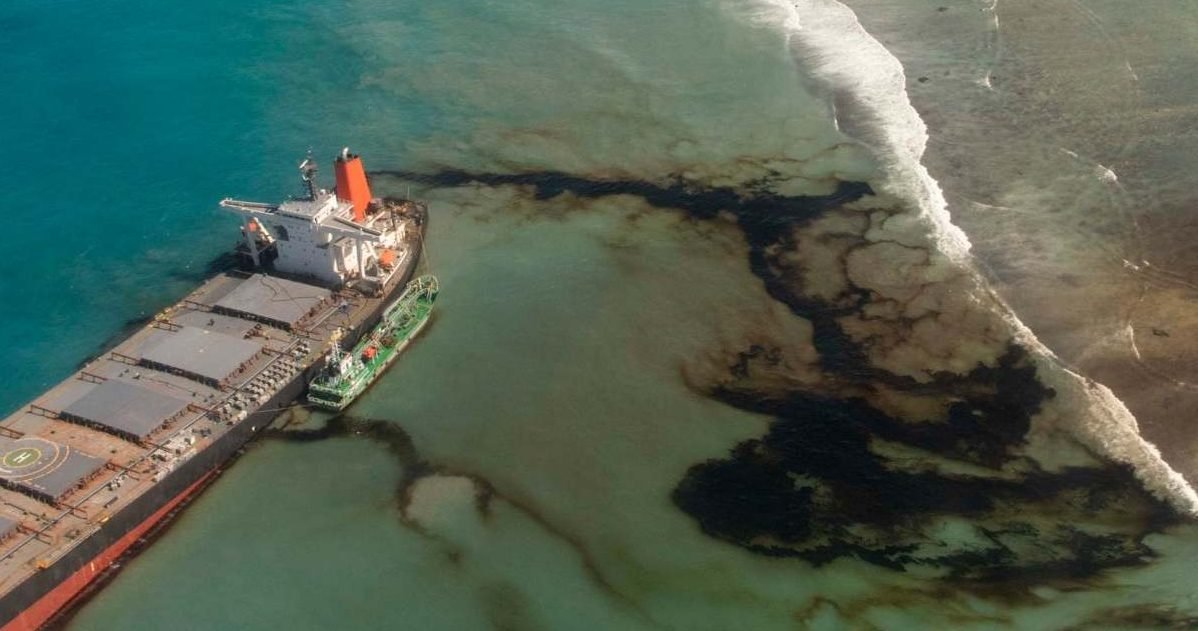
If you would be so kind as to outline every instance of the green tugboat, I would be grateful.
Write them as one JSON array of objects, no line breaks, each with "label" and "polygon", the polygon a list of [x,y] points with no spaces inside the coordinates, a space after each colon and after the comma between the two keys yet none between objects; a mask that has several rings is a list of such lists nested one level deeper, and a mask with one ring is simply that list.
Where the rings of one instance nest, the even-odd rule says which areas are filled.
[{"label": "green tugboat", "polygon": [[437,279],[431,275],[425,275],[411,281],[397,300],[385,310],[378,325],[360,340],[350,353],[344,352],[336,338],[326,361],[325,367],[309,386],[308,400],[316,406],[333,411],[343,411],[384,372],[428,322],[439,288]]}]

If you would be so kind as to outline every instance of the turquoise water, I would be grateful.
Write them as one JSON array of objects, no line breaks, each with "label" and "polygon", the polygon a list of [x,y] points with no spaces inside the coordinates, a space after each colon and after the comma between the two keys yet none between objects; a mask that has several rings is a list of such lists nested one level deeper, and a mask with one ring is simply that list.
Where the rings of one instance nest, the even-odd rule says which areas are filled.
[{"label": "turquoise water", "polygon": [[[12,409],[62,377],[131,320],[149,316],[190,289],[235,238],[234,222],[214,205],[223,196],[270,200],[299,191],[292,167],[310,148],[322,164],[344,144],[360,153],[377,174],[376,192],[417,195],[431,204],[426,263],[443,285],[434,321],[401,361],[325,437],[285,432],[258,443],[147,550],[67,623],[70,628],[757,629],[809,628],[1058,627],[1107,619],[1128,627],[1191,621],[1198,604],[1185,577],[1197,538],[1181,512],[1190,498],[1107,400],[1042,357],[971,274],[913,174],[909,130],[877,88],[885,63],[827,52],[835,42],[857,42],[831,1],[799,2],[799,33],[785,11],[752,2],[377,2],[54,3],[17,1],[0,7],[0,70],[21,93],[0,103],[0,145],[8,149],[9,229],[0,234],[2,368],[11,376],[0,402]],[[909,16],[860,6],[896,25]],[[328,420],[296,413],[306,428]]]}]

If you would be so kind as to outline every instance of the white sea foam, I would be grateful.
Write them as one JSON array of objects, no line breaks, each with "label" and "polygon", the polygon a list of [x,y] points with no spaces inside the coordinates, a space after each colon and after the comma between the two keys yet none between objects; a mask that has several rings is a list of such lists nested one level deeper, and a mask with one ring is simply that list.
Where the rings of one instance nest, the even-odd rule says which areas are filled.
[{"label": "white sea foam", "polygon": [[[1117,174],[1110,168],[1099,163],[1095,162],[1092,167],[1094,175],[1102,182],[1110,184],[1118,184],[1118,179]],[[1078,161],[1084,161],[1087,160],[1075,152],[1061,146],[1060,151],[1066,155]]]},{"label": "white sea foam", "polygon": [[833,0],[760,0],[763,11],[756,16],[759,22],[773,19],[786,30],[789,45],[800,61],[801,67],[821,88],[830,92],[842,130],[876,149],[883,162],[885,181],[879,184],[885,192],[910,201],[933,226],[933,237],[942,252],[957,261],[966,261],[971,246],[965,234],[951,222],[941,189],[921,162],[928,138],[925,124],[907,97],[905,72],[899,60],[867,33],[849,8]]},{"label": "white sea foam", "polygon": [[1140,435],[1137,421],[1121,400],[1107,387],[1064,366],[1052,351],[1043,345],[1027,327],[1008,310],[1007,319],[1017,331],[1017,339],[1041,358],[1040,379],[1058,393],[1049,411],[1053,416],[1049,421],[1071,432],[1091,448],[1131,467],[1145,488],[1171,503],[1181,511],[1198,517],[1198,495],[1183,476],[1166,463],[1158,448]]},{"label": "white sea foam", "polygon": [[[877,150],[883,166],[883,180],[876,187],[909,203],[927,224],[929,237],[940,251],[969,270],[974,270],[967,236],[952,222],[941,189],[921,163],[928,138],[927,128],[907,96],[905,72],[900,62],[862,27],[853,11],[836,0],[755,0],[754,21],[782,29],[802,71],[821,89],[829,93],[840,129]],[[1145,487],[1186,513],[1198,514],[1198,494],[1161,456],[1158,449],[1140,436],[1134,416],[1109,389],[1067,368],[1014,314],[996,294],[994,300],[1017,339],[1037,357],[1042,380],[1059,393],[1037,420],[1073,434],[1090,448],[1132,467]],[[1104,179],[1114,180],[1114,172],[1097,174]]]}]

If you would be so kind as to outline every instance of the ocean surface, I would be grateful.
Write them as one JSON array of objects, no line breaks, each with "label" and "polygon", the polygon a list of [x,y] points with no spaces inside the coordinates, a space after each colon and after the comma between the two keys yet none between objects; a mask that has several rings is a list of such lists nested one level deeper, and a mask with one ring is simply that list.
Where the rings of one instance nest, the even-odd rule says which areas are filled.
[{"label": "ocean surface", "polygon": [[376,193],[417,196],[431,205],[425,264],[443,285],[434,322],[392,370],[342,417],[294,408],[103,590],[58,626],[70,629],[537,629],[1178,628],[1198,625],[1192,566],[1198,555],[1198,446],[1191,419],[1198,403],[1197,231],[1192,216],[1198,10],[1179,0],[1140,5],[1110,1],[740,0],[448,0],[219,0],[185,3],[8,0],[0,6],[0,72],[10,87],[0,106],[8,228],[0,233],[0,368],[8,376],[0,407],[13,410],[218,269],[237,235],[235,219],[215,206],[225,196],[271,201],[301,192],[294,166],[310,149],[323,167],[344,144],[363,155]]}]

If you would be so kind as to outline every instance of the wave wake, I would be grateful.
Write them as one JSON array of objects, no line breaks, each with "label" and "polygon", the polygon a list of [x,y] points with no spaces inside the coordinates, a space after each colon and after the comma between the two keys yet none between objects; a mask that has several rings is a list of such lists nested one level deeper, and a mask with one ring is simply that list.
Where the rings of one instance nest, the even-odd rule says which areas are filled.
[{"label": "wave wake", "polygon": [[905,211],[886,220],[887,238],[943,256],[969,278],[976,291],[972,299],[976,308],[996,310],[1008,329],[1006,336],[1026,347],[1034,355],[1042,382],[1057,391],[1057,396],[1036,419],[1040,430],[1067,432],[1091,450],[1131,467],[1145,488],[1184,513],[1198,516],[1198,493],[1162,457],[1158,449],[1140,435],[1135,417],[1109,389],[1069,369],[1014,313],[978,273],[970,255],[970,242],[962,230],[953,224],[942,190],[921,162],[929,138],[926,126],[908,98],[905,72],[900,61],[866,31],[850,8],[835,0],[753,0],[752,22],[782,30],[799,68],[807,80],[827,96],[836,122],[841,131],[871,148],[881,162],[880,182],[871,182],[875,190],[904,202]]}]

